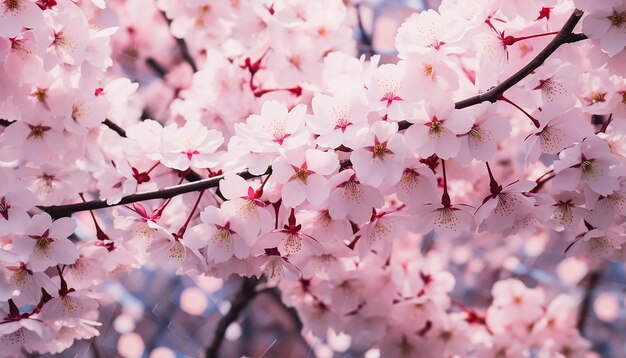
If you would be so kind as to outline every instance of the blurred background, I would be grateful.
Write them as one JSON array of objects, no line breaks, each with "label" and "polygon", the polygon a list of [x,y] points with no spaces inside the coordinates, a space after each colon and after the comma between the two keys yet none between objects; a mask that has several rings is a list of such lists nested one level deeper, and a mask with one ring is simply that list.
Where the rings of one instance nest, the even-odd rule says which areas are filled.
[{"label": "blurred background", "polygon": [[[205,277],[194,279],[162,270],[156,267],[147,267],[121,274],[119,280],[103,283],[100,336],[90,341],[79,341],[61,355],[65,357],[135,357],[166,358],[203,356],[221,319],[228,311],[242,283],[242,278],[232,277],[226,280]],[[491,284],[498,279],[517,276],[532,288],[539,283],[548,288],[548,298],[562,292],[570,293],[581,299],[581,326],[586,337],[592,341],[595,354],[602,357],[626,357],[626,273],[623,263],[613,263],[603,268],[601,273],[575,258],[564,259],[562,244],[553,238],[543,237],[526,238],[498,246],[469,244],[469,240],[455,243],[437,242],[437,238],[426,237],[422,251],[435,242],[438,250],[449,250],[451,259],[450,270],[457,279],[453,298],[479,310],[489,305]],[[255,297],[243,310],[238,320],[228,326],[221,349],[221,357],[355,357],[375,358],[380,356],[377,350],[365,348],[348,336],[329,331],[326,337],[320,339],[299,334],[302,326],[294,311],[282,304],[278,289],[266,289]],[[380,53],[384,62],[393,62],[395,57],[394,39],[397,28],[411,13],[428,8],[437,8],[439,1],[397,0],[393,1],[363,1],[358,4],[361,25],[355,32],[359,45],[357,51],[362,54]]]}]

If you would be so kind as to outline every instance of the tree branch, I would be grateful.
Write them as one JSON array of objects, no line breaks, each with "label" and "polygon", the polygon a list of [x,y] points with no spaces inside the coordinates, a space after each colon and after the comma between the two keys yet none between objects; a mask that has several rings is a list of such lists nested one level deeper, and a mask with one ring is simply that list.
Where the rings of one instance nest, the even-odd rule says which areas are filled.
[{"label": "tree branch", "polygon": [[[460,101],[455,103],[455,108],[460,109],[476,105],[485,101],[496,102],[504,92],[518,83],[540,66],[559,47],[564,44],[580,41],[588,38],[583,34],[573,34],[572,31],[582,16],[583,12],[577,9],[571,15],[563,27],[551,42],[533,59],[524,67],[498,85],[486,92]],[[124,197],[118,204],[108,205],[104,200],[99,200],[83,203],[44,207],[39,207],[54,217],[63,217],[75,212],[98,209],[152,199],[165,199],[185,193],[217,187],[223,176],[200,180],[200,176],[195,173],[196,177],[186,179],[194,182],[143,193],[135,194]],[[265,173],[260,175],[253,175],[246,171],[238,174],[245,179],[249,179],[272,173],[269,166]],[[399,130],[405,130],[413,124],[402,120],[399,124]],[[344,168],[349,165],[350,161],[343,161],[341,167]]]},{"label": "tree branch", "polygon": [[[49,214],[54,218],[58,218],[68,216],[73,213],[90,210],[94,210],[116,206],[137,202],[156,199],[168,199],[183,194],[213,188],[219,186],[219,181],[223,179],[224,175],[214,177],[200,180],[146,192],[129,195],[124,197],[117,203],[113,204],[109,204],[104,200],[96,200],[79,203],[55,206],[40,206],[39,208]],[[237,174],[246,180],[271,173],[271,166],[263,175],[253,175],[246,171]]]},{"label": "tree branch", "polygon": [[[184,61],[188,63],[192,69],[194,73],[198,72],[198,68],[194,60],[189,51],[186,41],[184,39],[173,36],[180,51],[182,57]],[[161,11],[163,17],[166,21],[170,28],[172,20],[167,17],[165,12]]]},{"label": "tree branch", "polygon": [[110,119],[105,119],[102,123],[109,128],[114,131],[120,136],[126,138],[126,133],[124,129],[115,123],[109,120]]},{"label": "tree branch", "polygon": [[487,101],[494,103],[501,97],[504,92],[518,83],[540,66],[542,65],[544,61],[562,45],[567,43],[571,43],[583,40],[588,37],[583,34],[572,34],[573,29],[584,13],[580,10],[576,9],[565,23],[563,27],[551,42],[533,59],[525,66],[513,75],[498,85],[486,92],[455,103],[455,108],[460,109],[475,105]]},{"label": "tree branch", "polygon": [[366,54],[370,57],[376,54],[376,51],[374,50],[373,43],[371,35],[366,32],[362,19],[361,12],[361,7],[358,3],[355,7],[357,18],[357,24],[359,29],[360,35],[360,41],[359,52]]},{"label": "tree branch", "polygon": [[258,293],[256,290],[259,280],[255,277],[244,277],[240,289],[232,301],[229,311],[219,321],[215,331],[213,339],[210,345],[206,348],[205,355],[206,358],[218,358],[220,348],[225,336],[227,328],[238,319],[239,315]]},{"label": "tree branch", "polygon": [[8,127],[10,125],[15,121],[12,121],[4,119],[0,119],[0,126]]},{"label": "tree branch", "polygon": [[577,327],[582,337],[586,335],[584,331],[587,320],[590,315],[591,308],[593,295],[596,288],[600,281],[602,275],[602,271],[598,270],[590,273],[587,280],[587,285],[584,297],[580,305],[578,317],[577,322]]}]

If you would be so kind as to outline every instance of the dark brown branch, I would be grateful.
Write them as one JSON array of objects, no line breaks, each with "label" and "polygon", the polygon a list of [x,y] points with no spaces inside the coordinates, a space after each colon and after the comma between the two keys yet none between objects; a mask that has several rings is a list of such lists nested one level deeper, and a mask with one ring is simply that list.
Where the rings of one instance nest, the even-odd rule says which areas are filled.
[{"label": "dark brown branch", "polygon": [[165,69],[154,59],[154,58],[150,57],[145,60],[147,66],[153,70],[160,78],[164,78],[165,77],[167,73]]},{"label": "dark brown branch", "polygon": [[577,327],[581,335],[581,336],[585,336],[585,327],[587,320],[591,313],[592,299],[596,288],[600,281],[602,275],[602,271],[598,270],[592,272],[588,275],[586,289],[584,297],[580,305],[579,310],[577,321]]},{"label": "dark brown branch", "polygon": [[370,57],[376,54],[376,51],[374,50],[372,38],[370,34],[368,34],[364,27],[361,14],[361,7],[357,4],[355,7],[357,18],[357,24],[359,29],[360,35],[360,44],[363,46],[359,46],[360,53],[365,53]]},{"label": "dark brown branch", "polygon": [[[126,133],[124,129],[108,119],[105,119],[102,123],[112,130],[116,132],[119,136],[126,138]],[[189,171],[186,175],[185,179],[191,182],[195,182],[201,180],[202,178],[199,174],[193,171]]]},{"label": "dark brown branch", "polygon": [[[189,49],[185,40],[181,38],[174,37],[174,38],[179,49],[182,57],[184,61],[188,63],[192,69],[194,73],[199,71],[195,61],[190,53]],[[165,12],[161,11],[162,15],[165,20],[170,27],[172,20],[167,17]]]},{"label": "dark brown branch", "polygon": [[565,23],[563,27],[551,42],[534,58],[525,66],[513,75],[498,85],[486,92],[455,103],[455,108],[460,109],[468,107],[487,101],[494,103],[502,96],[505,91],[509,89],[522,80],[543,64],[543,62],[563,44],[575,42],[583,40],[588,37],[583,34],[573,34],[572,32],[575,26],[579,21],[583,14],[581,10],[576,9]]},{"label": "dark brown branch", "polygon": [[2,126],[7,127],[13,123],[15,122],[13,121],[12,121],[4,119],[0,119],[0,126]]},{"label": "dark brown branch", "polygon": [[[494,103],[502,96],[504,92],[522,80],[542,64],[559,47],[564,44],[580,41],[588,38],[583,34],[573,34],[572,31],[584,12],[575,10],[562,28],[552,41],[532,60],[515,74],[505,80],[497,86],[486,92],[460,101],[455,103],[455,108],[460,109],[472,106],[487,101]],[[118,205],[160,198],[165,199],[185,193],[216,187],[223,176],[210,178],[150,192],[135,194],[124,197]],[[74,212],[99,209],[112,206],[101,200],[82,203],[40,208],[55,217],[67,216]],[[411,122],[403,121],[399,123],[399,130],[404,130],[411,126]],[[258,177],[261,175],[253,175],[248,172],[239,173],[245,179]],[[344,168],[350,165],[350,161],[343,161],[341,167]],[[262,176],[271,172],[270,166]],[[199,175],[192,179],[200,179]]]},{"label": "dark brown branch", "polygon": [[126,137],[126,133],[124,129],[115,123],[109,120],[110,119],[105,119],[102,123],[109,128],[117,133],[118,135],[122,137]]},{"label": "dark brown branch", "polygon": [[[68,216],[73,213],[90,210],[94,210],[154,199],[168,199],[183,194],[207,189],[217,187],[219,183],[224,177],[224,175],[214,177],[200,180],[146,192],[129,195],[124,197],[117,204],[109,204],[104,200],[97,200],[80,203],[71,204],[56,206],[38,207],[48,213],[54,218],[58,218]],[[259,175],[254,175],[247,172],[238,173],[238,175],[247,180],[252,178],[259,177]],[[263,175],[271,173],[271,168],[269,168]]]},{"label": "dark brown branch", "polygon": [[214,334],[212,342],[206,349],[205,354],[206,358],[217,358],[219,355],[220,348],[225,336],[226,331],[229,326],[238,319],[239,315],[254,298],[258,293],[256,289],[259,282],[257,278],[253,277],[249,278],[244,277],[241,287],[232,301],[230,309],[219,321]]}]

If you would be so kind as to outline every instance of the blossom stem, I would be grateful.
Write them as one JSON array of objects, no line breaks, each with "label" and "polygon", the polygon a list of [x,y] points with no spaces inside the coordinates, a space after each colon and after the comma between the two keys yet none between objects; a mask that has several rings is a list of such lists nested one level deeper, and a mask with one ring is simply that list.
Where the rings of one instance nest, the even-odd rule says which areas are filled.
[{"label": "blossom stem", "polygon": [[[94,223],[96,231],[96,236],[98,240],[109,240],[109,238],[104,232],[99,225],[92,210],[88,210]],[[79,195],[82,201],[86,203],[83,193],[79,193]]]},{"label": "blossom stem", "polygon": [[540,128],[540,124],[538,120],[533,117],[522,108],[518,105],[512,101],[502,95],[499,98],[499,100],[503,101],[510,104],[519,110],[527,116],[532,122],[535,126],[536,128]]},{"label": "blossom stem", "polygon": [[485,163],[487,168],[490,180],[490,192],[493,196],[494,195],[498,194],[501,190],[502,189],[501,187],[495,179],[493,175],[488,162],[487,162]]},{"label": "blossom stem", "polygon": [[200,201],[206,189],[202,190],[201,190],[195,203],[190,213],[182,227],[181,227],[176,235],[177,239],[181,239],[186,231],[188,226],[196,211]]},{"label": "blossom stem", "polygon": [[507,36],[503,39],[504,43],[506,46],[510,46],[514,44],[519,41],[529,39],[546,36],[554,35],[558,34],[558,31],[553,31],[555,32],[551,32],[538,34],[527,36],[521,37]]},{"label": "blossom stem", "polygon": [[153,165],[146,173],[146,174],[150,174],[160,163],[160,161],[159,161]]},{"label": "blossom stem", "polygon": [[441,202],[444,207],[450,207],[451,205],[451,200],[449,194],[448,195],[447,178],[445,164],[445,160],[441,160],[443,175],[443,190],[442,200]]},{"label": "blossom stem", "polygon": [[611,122],[612,122],[613,118],[613,113],[611,113],[608,118],[603,124],[601,128],[598,133],[606,133],[606,131]]}]

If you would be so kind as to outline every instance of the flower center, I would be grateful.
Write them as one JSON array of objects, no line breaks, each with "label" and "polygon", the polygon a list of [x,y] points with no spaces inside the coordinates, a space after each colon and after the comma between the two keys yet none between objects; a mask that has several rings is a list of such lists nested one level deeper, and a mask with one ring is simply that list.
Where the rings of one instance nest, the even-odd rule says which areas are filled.
[{"label": "flower center", "polygon": [[586,160],[581,163],[580,167],[583,174],[589,174],[593,172],[594,170],[594,165],[593,160]]},{"label": "flower center", "polygon": [[435,136],[440,137],[443,133],[445,129],[444,125],[439,120],[435,119],[431,122],[430,126],[429,133],[432,136],[430,137]]},{"label": "flower center", "polygon": [[471,137],[479,141],[482,139],[482,134],[479,128],[475,126],[473,126],[469,133],[470,137]]},{"label": "flower center", "polygon": [[51,245],[53,241],[53,239],[49,238],[46,236],[40,236],[39,238],[38,236],[35,246],[35,250],[43,253],[47,252]]},{"label": "flower center", "polygon": [[47,89],[43,88],[37,88],[32,94],[32,96],[36,97],[38,101],[43,103],[46,101],[47,97]]},{"label": "flower center", "polygon": [[433,73],[433,66],[430,64],[425,64],[424,66],[424,70],[423,70],[425,75],[427,76],[431,76]]},{"label": "flower center", "polygon": [[76,102],[72,104],[72,112],[71,116],[74,121],[78,121],[78,119],[82,118],[86,113],[85,107],[82,102]]},{"label": "flower center", "polygon": [[392,154],[392,151],[387,148],[386,143],[380,143],[375,145],[372,151],[372,154],[373,158],[384,160],[385,158],[388,154]]},{"label": "flower center", "polygon": [[626,21],[626,11],[622,11],[620,12],[614,10],[613,14],[607,17],[611,22],[611,25],[616,27],[621,28]]},{"label": "flower center", "polygon": [[51,129],[50,127],[39,125],[35,126],[31,125],[27,125],[30,127],[31,132],[27,137],[27,139],[40,139],[44,137],[45,132]]},{"label": "flower center", "polygon": [[20,0],[6,0],[5,3],[5,5],[8,11],[12,12],[16,12],[20,10],[21,7]]}]

